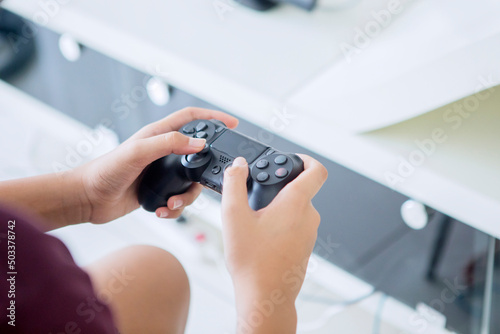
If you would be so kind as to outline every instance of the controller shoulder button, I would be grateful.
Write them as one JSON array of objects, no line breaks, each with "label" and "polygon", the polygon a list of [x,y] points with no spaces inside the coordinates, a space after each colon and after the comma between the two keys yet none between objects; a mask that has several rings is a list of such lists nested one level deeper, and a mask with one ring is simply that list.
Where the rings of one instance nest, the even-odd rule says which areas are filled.
[{"label": "controller shoulder button", "polygon": [[276,150],[271,149],[267,151],[266,154],[266,155],[270,155],[276,152],[274,151]]}]

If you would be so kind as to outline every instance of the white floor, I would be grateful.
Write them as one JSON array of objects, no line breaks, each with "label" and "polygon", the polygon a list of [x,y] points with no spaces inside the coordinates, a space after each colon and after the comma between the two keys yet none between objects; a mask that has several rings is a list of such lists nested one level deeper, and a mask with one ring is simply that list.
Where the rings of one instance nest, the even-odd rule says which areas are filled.
[{"label": "white floor", "polygon": [[[77,263],[84,265],[114,250],[133,244],[145,244],[156,245],[172,252],[183,264],[190,278],[192,293],[190,315],[186,333],[234,333],[236,318],[231,281],[224,265],[221,245],[219,203],[204,194],[186,213],[187,221],[183,225],[171,220],[160,220],[153,215],[140,209],[115,221],[102,225],[82,224],[50,232],[64,241],[71,251]],[[371,290],[370,286],[320,258],[313,257],[302,291],[297,301],[299,320],[299,333],[382,333],[386,334],[415,333],[444,333],[431,328],[433,319],[427,318],[404,305],[379,293],[374,293],[358,302],[359,297],[368,295]],[[0,158],[0,180],[9,179],[54,171],[54,162],[65,163],[79,144],[87,140],[90,129],[45,106],[0,81]],[[118,143],[111,132],[96,130],[104,136],[103,140],[79,161],[83,162],[106,152]],[[201,235],[205,238],[204,242],[197,241]]]}]

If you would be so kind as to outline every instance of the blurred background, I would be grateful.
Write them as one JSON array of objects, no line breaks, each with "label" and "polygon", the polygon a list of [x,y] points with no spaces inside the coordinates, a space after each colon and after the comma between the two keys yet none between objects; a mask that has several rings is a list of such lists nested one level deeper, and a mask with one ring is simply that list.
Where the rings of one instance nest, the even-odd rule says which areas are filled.
[{"label": "blurred background", "polygon": [[[444,1],[276,1],[189,0],[181,3],[164,1],[62,1],[52,0],[15,2],[7,0],[0,12],[0,180],[70,169],[111,150],[141,127],[189,105],[222,110],[241,118],[238,130],[280,150],[310,154],[329,168],[329,180],[313,202],[323,218],[303,292],[297,301],[300,333],[500,333],[500,276],[498,256],[500,229],[500,185],[499,84],[500,26],[497,22],[499,5],[491,0],[465,5]],[[102,227],[84,224],[51,232],[65,241],[79,264],[87,263],[112,250],[134,243],[154,244],[173,252],[187,268],[193,291],[188,333],[232,333],[235,321],[232,290],[223,261],[220,230],[219,195],[206,191],[178,222],[164,222],[141,210]]]}]

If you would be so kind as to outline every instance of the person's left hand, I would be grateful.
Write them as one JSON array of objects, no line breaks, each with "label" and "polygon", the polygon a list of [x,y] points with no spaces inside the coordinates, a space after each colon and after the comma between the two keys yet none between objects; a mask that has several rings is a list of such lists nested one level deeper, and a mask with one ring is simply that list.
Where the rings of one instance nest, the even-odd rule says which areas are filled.
[{"label": "person's left hand", "polygon": [[[138,177],[149,164],[162,157],[173,153],[181,155],[199,152],[204,146],[205,140],[188,137],[176,131],[182,126],[195,119],[217,119],[223,122],[230,128],[235,128],[238,123],[237,119],[227,114],[217,111],[198,108],[185,108],[161,120],[146,126],[140,130],[113,151],[72,171],[79,181],[83,189],[82,204],[86,209],[89,223],[104,223],[122,216],[139,207],[136,191],[137,187]],[[200,193],[202,186],[194,182],[190,189],[185,193],[171,197],[168,201],[168,207],[157,208],[156,213],[158,217],[167,218],[175,218],[179,216],[185,206],[191,204]]]}]

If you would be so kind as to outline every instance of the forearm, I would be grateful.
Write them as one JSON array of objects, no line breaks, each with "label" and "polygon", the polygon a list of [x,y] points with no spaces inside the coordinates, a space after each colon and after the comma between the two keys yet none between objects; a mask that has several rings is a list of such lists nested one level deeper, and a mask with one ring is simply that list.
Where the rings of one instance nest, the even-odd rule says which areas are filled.
[{"label": "forearm", "polygon": [[89,209],[85,203],[81,183],[72,171],[62,173],[42,175],[38,176],[0,182],[0,201],[5,204],[36,214],[43,218],[44,226],[39,226],[42,230],[46,231],[72,224],[84,222],[89,218]]},{"label": "forearm", "polygon": [[288,292],[278,288],[274,288],[270,285],[264,285],[254,289],[244,286],[235,286],[237,314],[238,315],[237,334],[292,334],[296,333],[297,321],[297,315],[295,305],[295,299]]}]

